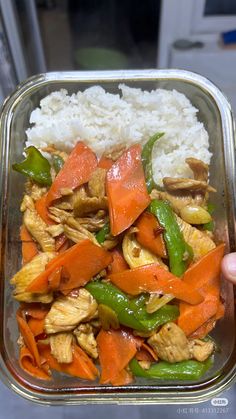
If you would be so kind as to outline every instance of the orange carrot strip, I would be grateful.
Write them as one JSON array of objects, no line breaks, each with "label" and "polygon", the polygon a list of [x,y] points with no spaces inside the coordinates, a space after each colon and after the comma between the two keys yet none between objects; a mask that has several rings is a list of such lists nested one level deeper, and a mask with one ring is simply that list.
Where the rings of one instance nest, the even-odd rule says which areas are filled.
[{"label": "orange carrot strip", "polygon": [[30,316],[36,319],[44,319],[48,313],[50,308],[48,305],[45,305],[41,303],[25,303],[21,304],[21,310],[25,315]]},{"label": "orange carrot strip", "polygon": [[34,365],[34,358],[33,356],[27,347],[22,347],[20,350],[20,356],[19,360],[21,368],[28,373],[34,377],[45,380],[50,380],[51,378],[46,371],[46,368],[39,368],[38,366]]},{"label": "orange carrot strip", "polygon": [[[178,324],[184,331],[187,336],[191,334],[202,326],[209,320],[215,316],[220,308],[220,273],[221,261],[224,254],[225,244],[220,244],[214,249],[201,258],[201,259],[190,267],[185,273],[183,277],[183,280],[186,284],[191,285],[197,290],[201,290],[201,293],[205,296],[204,301],[197,306],[193,307],[188,304],[180,303],[180,315],[178,319]],[[201,334],[204,331],[200,331]]]},{"label": "orange carrot strip", "polygon": [[131,384],[133,381],[133,377],[131,373],[130,373],[125,369],[121,370],[123,371],[118,372],[120,373],[114,378],[116,379],[111,380],[111,384],[114,386],[119,386]]},{"label": "orange carrot strip", "polygon": [[210,332],[215,326],[217,320],[224,316],[225,309],[223,304],[221,303],[220,302],[216,315],[211,318],[207,321],[201,326],[192,333],[189,337],[192,339],[201,339],[205,337],[206,335],[210,333]]},{"label": "orange carrot strip", "polygon": [[49,212],[46,204],[47,196],[47,194],[44,194],[42,197],[35,202],[35,208],[39,215],[43,220],[46,224],[51,225],[56,224],[49,216]]},{"label": "orange carrot strip", "polygon": [[149,345],[144,342],[142,344],[142,349],[145,349],[151,356],[153,360],[157,361],[158,359],[158,357],[154,351]]},{"label": "orange carrot strip", "polygon": [[153,362],[154,360],[150,353],[148,352],[144,349],[139,349],[141,350],[137,351],[135,358],[139,361],[144,361]]},{"label": "orange carrot strip", "polygon": [[165,244],[163,234],[161,234],[162,230],[156,218],[152,213],[144,212],[139,218],[136,223],[136,225],[139,231],[136,234],[137,241],[143,246],[158,256],[163,258],[167,258],[167,253]]},{"label": "orange carrot strip", "polygon": [[98,163],[98,167],[101,168],[109,170],[112,166],[114,163],[114,161],[110,158],[103,156],[102,156]]},{"label": "orange carrot strip", "polygon": [[108,268],[108,273],[111,274],[115,273],[122,272],[128,269],[129,267],[123,256],[121,251],[116,249],[115,249],[110,252],[112,256],[112,261]]},{"label": "orange carrot strip", "polygon": [[120,378],[120,374],[123,369],[127,366],[130,361],[135,355],[137,351],[136,342],[133,336],[129,332],[122,330],[113,330],[105,331],[102,328],[97,337],[98,350],[100,363],[101,367],[101,377],[100,381],[102,384],[111,383],[115,380]]},{"label": "orange carrot strip", "polygon": [[33,239],[31,235],[28,231],[26,227],[23,224],[20,229],[20,236],[22,243],[22,254],[23,264],[30,262],[33,258],[35,256],[39,253],[38,252],[37,246]]},{"label": "orange carrot strip", "polygon": [[55,290],[59,289],[61,278],[62,271],[62,267],[58,267],[60,268],[56,268],[48,277],[48,283],[50,290],[54,291]]},{"label": "orange carrot strip", "polygon": [[66,276],[62,276],[59,288],[62,291],[68,292],[73,289],[84,285],[95,275],[108,266],[112,259],[111,254],[101,247],[96,245],[89,240],[84,240],[68,249],[64,253],[60,254],[52,260],[50,264],[47,265],[46,270],[34,279],[31,284],[27,287],[27,291],[41,293],[48,292],[49,288],[49,284],[48,279],[50,274],[58,268],[63,267],[63,271]]},{"label": "orange carrot strip", "polygon": [[30,318],[28,322],[28,325],[34,336],[37,336],[43,333],[44,333],[44,319],[40,319]]},{"label": "orange carrot strip", "polygon": [[172,294],[177,298],[191,304],[197,304],[203,301],[202,295],[190,285],[186,283],[156,263],[127,270],[123,272],[109,275],[109,279],[119,288],[123,291],[131,295],[137,295],[143,292],[157,292],[167,294]]},{"label": "orange carrot strip", "polygon": [[97,369],[91,360],[87,355],[81,348],[74,344],[73,351],[73,361],[70,363],[60,363],[55,359],[51,353],[50,346],[41,344],[39,344],[39,350],[42,357],[45,358],[51,369],[52,369],[77,377],[84,379],[90,380],[94,380],[98,374],[98,370]]},{"label": "orange carrot strip", "polygon": [[209,283],[204,286],[201,291],[205,298],[203,302],[194,306],[181,302],[179,307],[180,309],[180,315],[178,318],[178,326],[184,331],[187,336],[191,334],[217,313],[219,306],[219,278],[215,278]]},{"label": "orange carrot strip", "polygon": [[41,361],[40,363],[40,358],[36,342],[33,334],[30,328],[27,323],[23,318],[18,309],[17,315],[16,315],[19,328],[21,334],[24,340],[25,344],[29,350],[31,352],[38,367],[40,367]]},{"label": "orange carrot strip", "polygon": [[88,147],[82,142],[77,142],[77,143],[65,162],[62,168],[59,172],[51,186],[47,194],[46,201],[46,207],[50,206],[51,202],[61,197],[62,196],[61,191],[62,188],[67,188],[74,189],[85,183],[89,180],[90,176],[97,166],[97,160],[96,156],[89,147]]},{"label": "orange carrot strip", "polygon": [[141,145],[133,145],[123,153],[121,157],[115,162],[107,173],[106,184],[106,188],[108,199],[109,214],[110,218],[112,235],[116,236],[131,226],[141,213],[146,209],[150,202],[150,198],[147,191],[141,159]]},{"label": "orange carrot strip", "polygon": [[183,278],[184,282],[189,284],[193,286],[198,289],[200,288],[212,279],[219,276],[221,267],[221,261],[223,257],[225,249],[225,245],[226,244],[222,243],[208,253],[190,267],[184,274]]}]

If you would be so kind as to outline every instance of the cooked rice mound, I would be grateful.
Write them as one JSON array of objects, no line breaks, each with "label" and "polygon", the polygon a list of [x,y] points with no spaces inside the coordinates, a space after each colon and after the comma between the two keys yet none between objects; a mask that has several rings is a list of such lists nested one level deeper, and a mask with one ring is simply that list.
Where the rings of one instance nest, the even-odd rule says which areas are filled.
[{"label": "cooked rice mound", "polygon": [[100,86],[91,87],[82,92],[75,93],[70,96],[65,89],[54,92],[41,100],[40,106],[31,113],[30,122],[33,126],[27,130],[27,146],[34,145],[40,148],[45,147],[49,144],[53,144],[58,148],[68,151],[72,149],[76,142],[81,139],[96,152],[99,157],[105,151],[129,144],[139,143],[144,144],[155,132],[162,132],[166,134],[156,143],[153,153],[153,167],[155,181],[161,185],[163,176],[191,177],[191,172],[185,162],[186,157],[196,157],[209,164],[211,155],[209,151],[208,135],[202,123],[197,120],[197,110],[190,102],[186,96],[174,90],[170,91],[162,89],[153,90],[150,92],[120,84],[121,95],[108,93]]}]

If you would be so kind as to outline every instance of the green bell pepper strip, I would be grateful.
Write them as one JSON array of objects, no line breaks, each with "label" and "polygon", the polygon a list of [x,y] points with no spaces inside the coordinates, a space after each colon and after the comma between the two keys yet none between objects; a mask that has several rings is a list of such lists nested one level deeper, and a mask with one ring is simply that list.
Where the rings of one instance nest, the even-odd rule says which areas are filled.
[{"label": "green bell pepper strip", "polygon": [[106,241],[106,237],[110,232],[110,224],[109,222],[107,223],[98,231],[96,235],[96,239],[100,245],[101,244],[104,243],[105,239]]},{"label": "green bell pepper strip", "polygon": [[152,161],[152,153],[154,145],[158,139],[159,139],[165,134],[163,133],[156,133],[151,137],[143,147],[141,157],[144,171],[145,175],[147,189],[149,193],[150,193],[155,186],[155,183],[153,178]]},{"label": "green bell pepper strip", "polygon": [[150,314],[145,311],[146,296],[142,295],[137,298],[130,299],[122,292],[120,290],[110,283],[95,281],[88,283],[85,287],[92,295],[96,299],[97,303],[106,305],[115,311],[120,324],[124,325],[136,330],[145,332],[153,330],[163,324],[174,320],[178,317],[179,313],[178,307],[173,305],[168,305],[164,306],[155,312]]},{"label": "green bell pepper strip", "polygon": [[[209,221],[210,222],[204,224],[203,226],[203,230],[213,231],[214,229],[214,221],[213,220]],[[207,211],[208,211],[210,215],[212,215],[214,211],[215,207],[215,205],[211,203],[208,203],[207,207]]]},{"label": "green bell pepper strip", "polygon": [[189,260],[193,254],[191,247],[187,245],[180,230],[174,214],[168,202],[166,201],[158,200],[154,199],[149,206],[150,212],[156,216],[160,224],[164,229],[163,234],[167,249],[169,260],[170,267],[170,271],[176,276],[181,277],[187,268]]},{"label": "green bell pepper strip", "polygon": [[65,162],[64,161],[62,157],[58,155],[53,155],[52,159],[54,170],[55,168],[56,174],[58,174],[60,170],[61,170],[64,165]]},{"label": "green bell pepper strip", "polygon": [[50,170],[51,168],[49,163],[47,159],[42,155],[38,149],[33,146],[30,146],[24,150],[26,154],[26,158],[20,163],[16,163],[12,165],[13,170],[18,171],[18,172],[27,176],[32,180],[42,185],[49,186],[51,185],[52,181]]},{"label": "green bell pepper strip", "polygon": [[151,367],[147,370],[143,369],[136,359],[134,357],[129,364],[130,369],[134,376],[142,377],[150,379],[180,380],[196,380],[200,379],[213,364],[212,358],[210,358],[204,362],[200,362],[195,360],[189,360],[183,361],[176,363],[170,363],[165,361],[161,361],[151,365]]}]

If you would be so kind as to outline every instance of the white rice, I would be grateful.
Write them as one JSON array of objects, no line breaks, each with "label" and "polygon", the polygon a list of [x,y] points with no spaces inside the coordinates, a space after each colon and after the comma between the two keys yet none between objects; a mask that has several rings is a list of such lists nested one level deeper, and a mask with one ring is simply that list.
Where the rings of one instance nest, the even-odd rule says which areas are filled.
[{"label": "white rice", "polygon": [[203,125],[197,119],[197,110],[184,95],[174,90],[170,91],[159,89],[150,92],[120,84],[121,95],[108,93],[101,87],[95,86],[69,96],[67,91],[63,89],[52,93],[40,101],[40,107],[33,111],[30,118],[31,127],[26,131],[27,137],[27,145],[34,145],[40,148],[45,147],[49,144],[53,144],[57,147],[67,151],[71,150],[80,138],[100,156],[106,150],[112,149],[118,146],[136,143],[144,144],[155,132],[162,132],[166,134],[156,143],[153,153],[153,165],[155,181],[161,185],[163,176],[182,177],[191,176],[191,172],[185,162],[186,157],[196,157],[209,164],[211,155],[209,151],[208,134]]}]

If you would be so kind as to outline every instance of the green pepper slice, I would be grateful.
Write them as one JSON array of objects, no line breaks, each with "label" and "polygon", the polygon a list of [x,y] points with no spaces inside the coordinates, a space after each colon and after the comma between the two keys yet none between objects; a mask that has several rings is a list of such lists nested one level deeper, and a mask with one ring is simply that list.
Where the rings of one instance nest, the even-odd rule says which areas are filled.
[{"label": "green pepper slice", "polygon": [[42,155],[38,149],[33,146],[25,148],[26,158],[22,162],[13,164],[12,166],[13,170],[18,171],[18,172],[27,176],[32,180],[42,185],[49,186],[51,185],[52,181],[50,170],[51,168],[49,163],[47,159]]},{"label": "green pepper slice", "polygon": [[162,361],[152,364],[150,368],[145,371],[134,357],[129,364],[131,371],[135,376],[142,377],[150,379],[178,380],[182,381],[185,380],[197,380],[201,378],[212,365],[212,357],[203,362],[201,362],[194,360],[189,360],[183,361],[176,363],[171,363],[164,361]]},{"label": "green pepper slice", "polygon": [[105,282],[94,281],[87,284],[85,287],[93,296],[96,300],[98,304],[104,304],[114,310],[118,318],[120,324],[127,326],[136,330],[145,332],[153,330],[161,325],[174,320],[178,317],[179,313],[178,307],[173,305],[168,305],[164,306],[155,312],[150,314],[146,312],[146,296],[142,295],[136,298],[130,299],[126,295],[113,285]]},{"label": "green pepper slice", "polygon": [[57,155],[53,155],[52,159],[54,170],[55,168],[56,174],[58,174],[60,170],[61,170],[64,165],[64,160],[61,156]]},{"label": "green pepper slice", "polygon": [[149,193],[150,193],[155,186],[155,183],[153,178],[152,161],[152,153],[154,145],[158,139],[159,139],[165,134],[163,133],[156,133],[150,138],[144,146],[142,150],[142,154],[141,155],[143,167],[145,175],[147,189]]},{"label": "green pepper slice", "polygon": [[156,216],[160,224],[164,229],[163,234],[167,249],[169,260],[170,267],[170,271],[176,276],[181,277],[187,268],[189,261],[192,257],[193,254],[192,249],[189,245],[187,245],[180,230],[174,214],[168,202],[167,201],[157,200],[156,199],[151,202],[150,207],[150,212]]},{"label": "green pepper slice", "polygon": [[106,241],[106,237],[110,232],[110,224],[109,222],[107,223],[98,231],[96,235],[96,239],[100,245],[101,244],[104,243],[105,239]]}]

